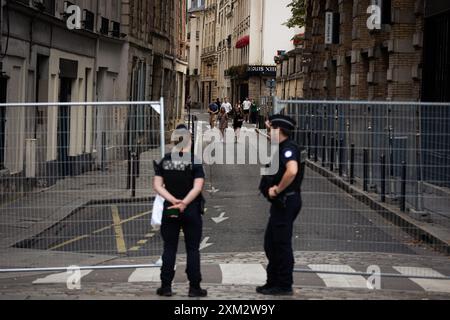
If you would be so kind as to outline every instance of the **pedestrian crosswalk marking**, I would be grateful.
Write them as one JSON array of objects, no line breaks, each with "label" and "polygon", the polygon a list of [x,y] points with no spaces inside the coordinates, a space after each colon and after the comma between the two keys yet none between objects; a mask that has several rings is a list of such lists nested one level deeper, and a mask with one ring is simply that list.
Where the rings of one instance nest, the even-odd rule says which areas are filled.
[{"label": "pedestrian crosswalk marking", "polygon": [[308,265],[308,267],[314,271],[317,271],[317,275],[322,279],[327,287],[336,288],[368,288],[367,281],[363,276],[355,275],[326,274],[320,273],[320,271],[327,272],[347,272],[349,273],[356,272],[354,269],[347,265],[328,265],[318,264],[316,265]]},{"label": "pedestrian crosswalk marking", "polygon": [[139,268],[141,269],[136,269],[130,276],[128,280],[128,282],[132,283],[141,282],[159,282],[160,280],[160,269],[158,268]]},{"label": "pedestrian crosswalk marking", "polygon": [[[38,278],[37,280],[33,281],[33,284],[66,284],[68,280],[71,275],[67,272],[62,272],[64,273],[58,273],[49,275],[43,278]],[[92,272],[92,270],[83,270],[79,272],[81,273],[81,279],[86,276]]]},{"label": "pedestrian crosswalk marking", "polygon": [[266,272],[261,264],[220,264],[220,268],[222,272],[222,284],[227,285],[260,285],[266,283]]},{"label": "pedestrian crosswalk marking", "polygon": [[410,278],[411,282],[412,281],[421,287],[426,291],[431,292],[443,292],[450,293],[450,280],[446,280],[445,276],[438,272],[430,268],[401,267],[392,267],[397,271],[404,275],[424,277],[443,277],[443,280],[431,279],[424,279]]}]

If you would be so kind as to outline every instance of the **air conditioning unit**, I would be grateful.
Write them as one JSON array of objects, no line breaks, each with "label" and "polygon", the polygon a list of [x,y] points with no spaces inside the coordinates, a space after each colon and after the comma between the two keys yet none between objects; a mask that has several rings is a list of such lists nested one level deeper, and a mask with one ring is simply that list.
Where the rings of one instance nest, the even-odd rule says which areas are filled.
[{"label": "air conditioning unit", "polygon": [[368,72],[367,77],[367,83],[373,83],[371,84],[375,83],[375,73],[373,72]]}]

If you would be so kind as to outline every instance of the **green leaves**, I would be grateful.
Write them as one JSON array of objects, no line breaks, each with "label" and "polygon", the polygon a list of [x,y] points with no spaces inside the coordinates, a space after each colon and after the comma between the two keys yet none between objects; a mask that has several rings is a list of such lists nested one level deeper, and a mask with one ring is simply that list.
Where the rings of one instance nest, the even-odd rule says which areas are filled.
[{"label": "green leaves", "polygon": [[305,25],[306,7],[305,0],[292,0],[292,2],[287,6],[291,8],[292,16],[288,21],[283,24],[289,28],[302,27]]}]

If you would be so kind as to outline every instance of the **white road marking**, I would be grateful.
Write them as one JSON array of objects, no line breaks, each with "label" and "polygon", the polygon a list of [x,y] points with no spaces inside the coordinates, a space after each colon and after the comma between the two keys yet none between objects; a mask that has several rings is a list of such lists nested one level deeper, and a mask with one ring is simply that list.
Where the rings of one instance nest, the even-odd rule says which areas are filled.
[{"label": "white road marking", "polygon": [[266,272],[261,264],[219,264],[222,272],[222,284],[227,285],[260,285],[266,283]]},{"label": "white road marking", "polygon": [[421,287],[427,292],[431,292],[450,293],[450,280],[445,279],[444,275],[430,268],[403,267],[392,267],[403,275],[415,276],[436,277],[443,277],[443,280],[408,278],[412,281]]},{"label": "white road marking", "polygon": [[159,282],[161,281],[160,276],[161,272],[159,268],[138,268],[132,273],[128,279],[128,282],[134,283],[137,282]]},{"label": "white road marking", "polygon": [[[33,284],[66,284],[68,280],[71,275],[67,272],[63,272],[63,273],[52,274],[43,278],[40,278],[34,281],[33,280]],[[81,275],[81,279],[86,276],[92,272],[92,270],[82,270],[80,271]]]},{"label": "white road marking", "polygon": [[208,242],[210,238],[211,237],[207,237],[201,242],[200,247],[199,251],[200,249],[200,251],[209,247],[213,245],[213,243],[208,243]]},{"label": "white road marking", "polygon": [[215,218],[212,218],[213,221],[217,224],[219,224],[229,219],[229,217],[225,217],[226,212],[222,212],[220,216]]},{"label": "white road marking", "polygon": [[355,275],[349,275],[327,274],[321,274],[320,271],[333,272],[356,272],[354,269],[347,265],[308,265],[309,268],[313,270],[318,272],[317,275],[323,280],[327,287],[336,288],[368,288],[367,284],[367,280],[363,276]]}]

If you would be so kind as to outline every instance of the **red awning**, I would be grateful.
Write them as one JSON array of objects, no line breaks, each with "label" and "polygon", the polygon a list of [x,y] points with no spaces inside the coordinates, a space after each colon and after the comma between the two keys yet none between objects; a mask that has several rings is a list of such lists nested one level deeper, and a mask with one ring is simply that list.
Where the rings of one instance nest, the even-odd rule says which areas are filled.
[{"label": "red awning", "polygon": [[243,48],[249,45],[250,41],[250,36],[246,35],[248,36],[245,36],[239,39],[236,43],[236,48],[239,49]]}]

